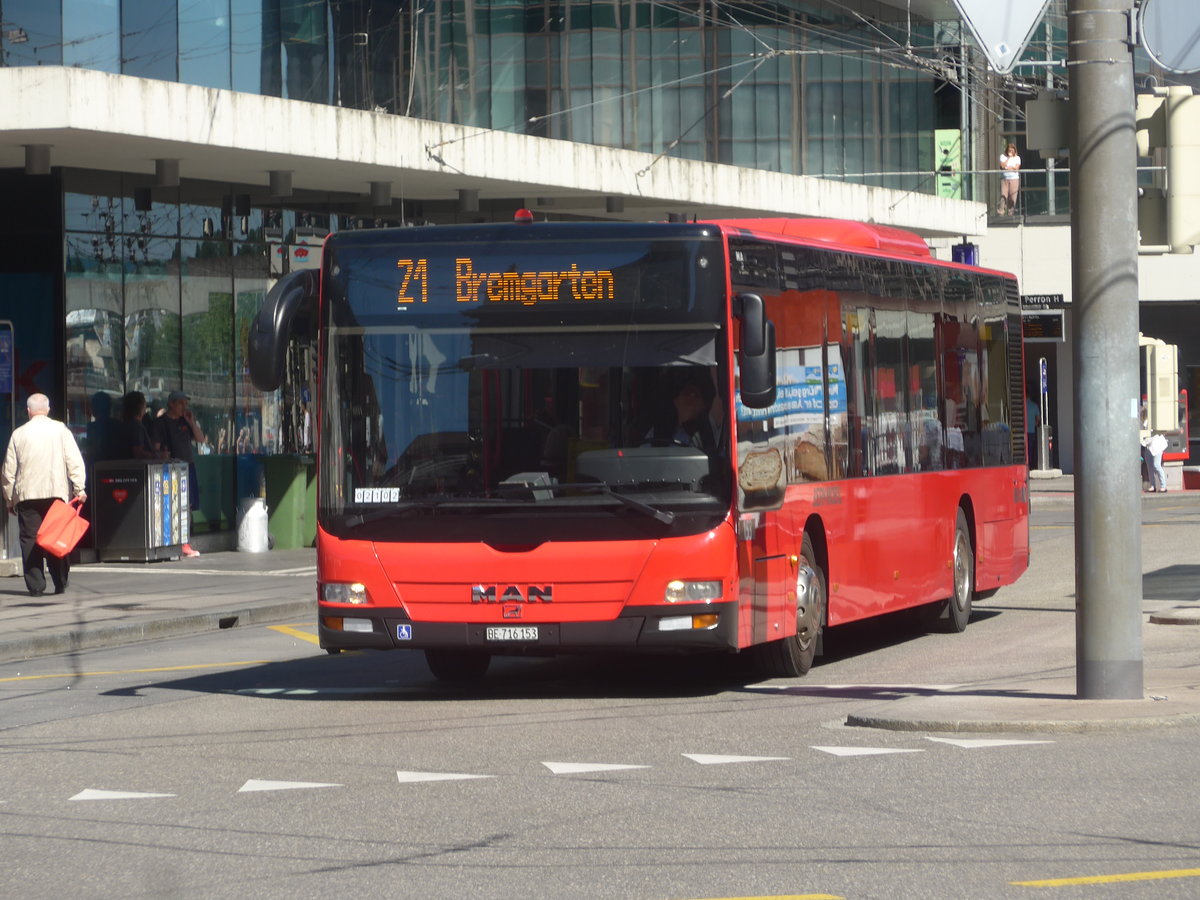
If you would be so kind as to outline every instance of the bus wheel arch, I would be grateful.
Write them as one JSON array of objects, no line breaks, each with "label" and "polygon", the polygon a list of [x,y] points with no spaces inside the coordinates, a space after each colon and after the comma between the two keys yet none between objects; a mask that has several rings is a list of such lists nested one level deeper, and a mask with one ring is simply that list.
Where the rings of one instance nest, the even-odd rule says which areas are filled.
[{"label": "bus wheel arch", "polygon": [[[787,637],[755,646],[753,650],[754,660],[760,673],[767,677],[798,677],[807,673],[821,647],[822,637],[827,619],[828,599],[824,556],[817,551],[811,531],[818,535],[823,549],[823,530],[818,527],[806,529],[796,561],[796,588],[797,594],[796,633]],[[802,604],[800,593],[805,593]]]},{"label": "bus wheel arch", "polygon": [[930,609],[931,624],[938,630],[951,633],[960,633],[964,631],[970,619],[974,599],[977,594],[976,568],[977,542],[973,507],[969,499],[964,496],[957,507],[954,531],[950,548],[951,593],[949,597],[934,604]]}]

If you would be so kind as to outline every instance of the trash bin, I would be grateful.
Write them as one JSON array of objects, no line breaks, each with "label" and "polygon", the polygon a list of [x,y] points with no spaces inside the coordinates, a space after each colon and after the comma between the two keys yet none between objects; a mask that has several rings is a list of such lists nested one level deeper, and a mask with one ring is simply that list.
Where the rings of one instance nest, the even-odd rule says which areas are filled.
[{"label": "trash bin", "polygon": [[296,549],[310,546],[315,538],[315,491],[311,489],[315,482],[315,460],[311,456],[284,454],[263,459],[267,507],[269,511],[269,529],[275,549]]},{"label": "trash bin", "polygon": [[189,542],[190,519],[188,465],[180,461],[162,462],[130,460],[95,463],[94,484],[90,493],[95,519],[93,526],[97,556],[100,561],[147,561],[182,558],[182,544]]}]

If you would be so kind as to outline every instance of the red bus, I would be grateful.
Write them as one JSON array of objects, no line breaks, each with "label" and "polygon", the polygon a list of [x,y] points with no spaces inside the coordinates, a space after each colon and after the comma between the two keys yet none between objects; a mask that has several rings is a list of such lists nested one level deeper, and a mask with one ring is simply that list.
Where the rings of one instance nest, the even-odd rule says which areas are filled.
[{"label": "red bus", "polygon": [[1012,276],[934,259],[920,237],[898,230],[839,221],[770,219],[687,223],[482,224],[336,233],[325,243],[321,269],[288,275],[271,291],[250,332],[251,376],[263,391],[279,386],[293,317],[316,323],[318,346],[318,627],[323,648],[421,649],[439,679],[479,677],[495,654],[549,655],[582,651],[752,652],[766,675],[795,676],[808,671],[827,627],[923,605],[951,631],[966,627],[973,599],[1015,581],[1028,565],[1029,541],[1019,291]]}]

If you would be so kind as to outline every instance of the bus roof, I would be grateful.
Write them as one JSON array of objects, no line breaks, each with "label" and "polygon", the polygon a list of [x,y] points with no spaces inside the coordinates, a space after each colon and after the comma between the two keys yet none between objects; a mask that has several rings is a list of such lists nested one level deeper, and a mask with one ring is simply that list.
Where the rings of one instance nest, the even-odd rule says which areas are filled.
[{"label": "bus roof", "polygon": [[718,220],[712,222],[727,231],[738,231],[763,235],[779,235],[798,238],[810,242],[835,245],[845,249],[882,251],[891,254],[927,259],[931,258],[929,247],[919,235],[901,229],[846,220],[811,218],[757,218],[753,219]]},{"label": "bus roof", "polygon": [[714,238],[721,234],[764,238],[782,238],[835,251],[887,256],[1014,278],[1011,273],[937,259],[924,239],[916,233],[888,226],[839,219],[778,217],[774,218],[717,219],[688,222],[597,222],[593,221],[516,223],[494,222],[337,232],[329,238],[337,244],[374,244],[382,240],[403,243],[444,242],[576,240],[612,238],[651,240],[663,237],[666,232],[679,239]]}]

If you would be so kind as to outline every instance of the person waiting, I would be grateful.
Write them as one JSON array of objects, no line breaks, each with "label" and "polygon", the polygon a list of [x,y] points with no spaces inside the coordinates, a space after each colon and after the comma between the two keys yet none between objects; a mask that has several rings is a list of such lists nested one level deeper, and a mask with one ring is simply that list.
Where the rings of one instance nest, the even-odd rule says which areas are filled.
[{"label": "person waiting", "polygon": [[126,393],[122,399],[124,438],[123,448],[129,458],[144,460],[155,460],[166,459],[169,455],[168,451],[155,448],[144,422],[147,405],[146,397],[142,392],[134,390]]}]

